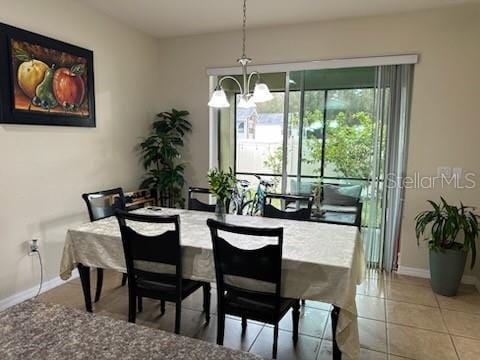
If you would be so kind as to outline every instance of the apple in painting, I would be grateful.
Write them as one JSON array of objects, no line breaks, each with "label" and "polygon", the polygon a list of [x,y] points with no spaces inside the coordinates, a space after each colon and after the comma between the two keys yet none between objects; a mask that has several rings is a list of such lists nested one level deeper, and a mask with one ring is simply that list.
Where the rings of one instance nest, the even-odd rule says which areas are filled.
[{"label": "apple in painting", "polygon": [[85,84],[80,73],[64,67],[63,67],[56,70],[53,79],[53,90],[56,100],[67,110],[76,110],[83,102],[85,95]]},{"label": "apple in painting", "polygon": [[45,74],[49,67],[43,62],[35,59],[30,59],[32,60],[22,62],[19,66],[17,72],[17,78],[18,84],[21,89],[24,93],[27,96],[31,99],[35,97],[36,89],[39,84],[44,80]]}]

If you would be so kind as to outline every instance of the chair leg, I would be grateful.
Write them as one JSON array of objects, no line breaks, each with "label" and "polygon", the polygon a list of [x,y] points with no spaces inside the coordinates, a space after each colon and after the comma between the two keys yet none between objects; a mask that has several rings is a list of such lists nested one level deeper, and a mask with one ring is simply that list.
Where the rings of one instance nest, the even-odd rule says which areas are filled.
[{"label": "chair leg", "polygon": [[274,333],[273,346],[272,355],[272,359],[276,359],[277,358],[277,354],[278,340],[279,326],[277,322],[274,327]]},{"label": "chair leg", "polygon": [[338,346],[337,342],[336,333],[338,321],[340,310],[340,308],[334,305],[333,304],[333,308],[331,312],[332,335],[333,360],[341,360],[342,358],[342,354]]},{"label": "chair leg", "polygon": [[210,312],[211,292],[211,287],[210,283],[205,283],[203,286],[203,295],[204,299],[203,308],[205,315],[206,323],[208,324],[210,320]]},{"label": "chair leg", "polygon": [[176,301],[176,308],[175,327],[175,333],[178,334],[180,333],[181,317],[181,301]]},{"label": "chair leg", "polygon": [[246,330],[247,324],[247,319],[246,317],[242,317],[242,332],[243,334]]},{"label": "chair leg", "polygon": [[224,340],[225,320],[225,314],[221,312],[220,311],[217,315],[217,344],[219,345],[223,345]]},{"label": "chair leg", "polygon": [[138,312],[142,312],[143,310],[143,301],[142,297],[139,296],[138,299]]},{"label": "chair leg", "polygon": [[293,307],[292,312],[293,336],[292,334],[292,336],[295,346],[298,340],[298,332],[299,324],[300,310],[299,312],[300,305],[298,301],[296,301]]},{"label": "chair leg", "polygon": [[96,290],[95,295],[94,302],[98,302],[100,298],[103,284],[103,269],[99,268],[97,268],[97,279]]},{"label": "chair leg", "polygon": [[165,300],[161,300],[161,304],[160,302],[161,308],[161,315],[164,315],[165,313]]},{"label": "chair leg", "polygon": [[121,285],[122,287],[126,285],[127,279],[127,274],[122,273],[122,278]]},{"label": "chair leg", "polygon": [[135,323],[136,321],[136,310],[137,306],[136,303],[137,297],[133,292],[129,292],[129,304],[128,321],[132,323]]}]

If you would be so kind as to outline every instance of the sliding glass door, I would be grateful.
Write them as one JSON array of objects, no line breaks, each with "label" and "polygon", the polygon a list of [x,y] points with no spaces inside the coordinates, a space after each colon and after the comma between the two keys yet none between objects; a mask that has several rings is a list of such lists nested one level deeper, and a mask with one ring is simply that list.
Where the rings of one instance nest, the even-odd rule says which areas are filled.
[{"label": "sliding glass door", "polygon": [[344,184],[349,183],[359,183],[366,184],[369,176],[373,138],[373,126],[375,67],[326,70],[313,70],[268,74],[262,75],[262,80],[266,82],[272,90],[274,98],[271,102],[257,104],[256,108],[238,108],[238,94],[234,93],[235,86],[229,87],[228,81],[224,82],[224,87],[231,103],[235,105],[233,109],[222,110],[220,114],[219,161],[221,167],[234,169],[237,175],[252,179],[253,175],[267,176],[276,181],[276,192],[304,194],[311,193],[313,188],[319,181]]},{"label": "sliding glass door", "polygon": [[[405,168],[405,150],[407,119],[409,84],[404,86],[395,81],[397,75],[398,81],[407,79],[411,71],[381,67],[362,67],[321,70],[307,70],[262,74],[262,79],[272,90],[274,99],[266,103],[260,103],[254,108],[239,108],[234,85],[224,81],[224,88],[233,107],[219,111],[219,163],[222,168],[233,168],[238,178],[248,179],[254,188],[258,180],[254,175],[268,178],[275,182],[274,192],[296,194],[315,194],[321,184],[333,184],[341,186],[361,188],[361,199],[363,203],[362,230],[368,263],[372,267],[381,267],[384,258],[388,258],[389,268],[395,263],[395,252],[399,249],[393,244],[398,241],[399,219],[392,218],[400,214],[402,192],[385,189],[385,179],[388,170],[399,172]],[[398,141],[393,134],[402,134],[402,141]],[[389,233],[387,246],[385,246],[385,232]],[[389,165],[392,161],[396,166]]]}]

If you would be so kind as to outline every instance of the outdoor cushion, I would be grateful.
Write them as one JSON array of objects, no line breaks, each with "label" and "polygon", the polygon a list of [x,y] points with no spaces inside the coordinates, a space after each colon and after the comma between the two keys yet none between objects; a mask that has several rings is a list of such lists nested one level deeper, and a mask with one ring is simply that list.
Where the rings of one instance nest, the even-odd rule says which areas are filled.
[{"label": "outdoor cushion", "polygon": [[362,189],[361,185],[342,186],[327,184],[323,185],[323,199],[322,204],[325,205],[355,206],[359,201]]}]

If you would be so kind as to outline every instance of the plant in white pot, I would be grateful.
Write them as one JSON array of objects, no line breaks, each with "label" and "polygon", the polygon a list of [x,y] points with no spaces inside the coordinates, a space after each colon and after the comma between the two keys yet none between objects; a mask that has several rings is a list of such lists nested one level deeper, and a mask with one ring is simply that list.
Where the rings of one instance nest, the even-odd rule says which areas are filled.
[{"label": "plant in white pot", "polygon": [[237,180],[231,168],[227,171],[220,170],[216,168],[211,168],[208,172],[209,191],[216,197],[217,201],[216,206],[215,213],[220,216],[224,216],[230,200],[232,196],[232,190],[236,184]]},{"label": "plant in white pot", "polygon": [[430,270],[432,289],[437,293],[446,296],[452,296],[456,295],[461,279],[463,275],[468,252],[471,251],[471,269],[475,265],[476,257],[476,240],[479,234],[479,224],[476,216],[472,211],[472,207],[464,206],[461,202],[459,206],[449,205],[441,196],[441,200],[438,204],[432,201],[428,201],[431,205],[433,209],[424,211],[418,214],[415,219],[416,223],[416,230],[417,244],[421,238],[428,242],[429,248]]}]

